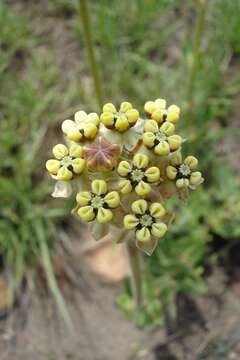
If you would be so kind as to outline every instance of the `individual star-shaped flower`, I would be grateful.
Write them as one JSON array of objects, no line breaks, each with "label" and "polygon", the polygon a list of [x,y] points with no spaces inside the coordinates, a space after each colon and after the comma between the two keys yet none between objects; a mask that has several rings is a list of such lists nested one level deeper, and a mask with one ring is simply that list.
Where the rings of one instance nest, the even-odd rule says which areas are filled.
[{"label": "individual star-shaped flower", "polygon": [[84,191],[77,193],[76,200],[79,206],[80,206],[77,212],[80,218],[84,221],[88,222],[92,221],[96,219],[100,224],[104,224],[109,222],[113,219],[113,214],[112,210],[118,207],[120,203],[120,198],[118,192],[114,191],[108,192],[108,187],[107,183],[103,180],[94,180],[91,185],[92,191]]},{"label": "individual star-shaped flower", "polygon": [[179,149],[182,143],[182,138],[178,135],[174,134],[175,130],[175,126],[170,122],[164,122],[161,126],[154,120],[147,120],[144,125],[144,133],[142,137],[144,145],[148,148],[153,150],[155,154],[163,156],[169,155],[170,153]]},{"label": "individual star-shaped flower", "polygon": [[130,127],[134,126],[137,121],[139,118],[139,114],[138,110],[134,109],[131,103],[127,102],[122,102],[120,106],[120,109],[118,111],[116,108],[112,103],[108,103],[103,106],[103,112],[100,117],[101,122],[108,128],[110,129],[114,129],[120,132],[124,132],[130,128]]},{"label": "individual star-shaped flower", "polygon": [[87,167],[91,171],[104,171],[108,170],[108,171],[112,170],[115,166],[118,158],[121,152],[121,146],[117,145],[118,144],[113,144],[108,141],[103,137],[99,136],[96,141],[84,147],[84,151]]},{"label": "individual star-shaped flower", "polygon": [[149,159],[146,155],[139,153],[134,156],[132,162],[124,161],[120,162],[117,170],[119,175],[125,179],[120,180],[119,185],[120,190],[123,194],[127,194],[134,190],[138,195],[143,196],[149,194],[151,190],[151,186],[150,184],[158,182],[160,179],[160,171],[158,167],[154,166],[148,167],[149,163]]},{"label": "individual star-shaped flower", "polygon": [[147,116],[152,119],[157,121],[159,123],[163,123],[161,122],[168,121],[174,123],[175,123],[179,120],[180,114],[180,108],[176,105],[170,105],[167,109],[166,104],[166,100],[164,99],[157,99],[154,101],[147,101],[144,106],[144,109]]},{"label": "individual star-shaped flower", "polygon": [[79,111],[75,113],[74,117],[74,121],[72,120],[65,120],[62,124],[62,130],[69,140],[76,142],[80,142],[88,140],[88,141],[93,140],[97,136],[98,130],[98,126],[100,122],[99,116],[95,113],[90,113],[88,114],[84,111]]},{"label": "individual star-shaped flower", "polygon": [[75,176],[80,174],[84,171],[85,167],[85,161],[83,158],[83,149],[80,145],[74,144],[68,148],[67,146],[62,144],[57,144],[59,145],[54,146],[52,152],[56,159],[51,159],[46,162],[46,167],[49,172],[55,179],[63,181],[67,181],[72,180]]},{"label": "individual star-shaped flower", "polygon": [[157,243],[157,240],[164,236],[167,230],[167,225],[161,220],[166,213],[166,212],[162,204],[157,202],[151,203],[143,199],[141,199],[133,202],[131,207],[134,214],[129,214],[125,215],[124,220],[124,227],[129,230],[134,230],[136,238],[137,243],[136,244],[139,248],[144,249],[144,244],[149,244],[149,254],[153,250]]},{"label": "individual star-shaped flower", "polygon": [[166,169],[166,174],[168,178],[168,179],[176,181],[176,187],[181,189],[182,188],[188,188],[194,189],[203,182],[203,178],[201,172],[197,171],[195,171],[197,167],[198,163],[198,159],[193,156],[187,156],[183,162],[182,160],[182,156],[179,154],[175,156],[170,160],[170,164]]}]

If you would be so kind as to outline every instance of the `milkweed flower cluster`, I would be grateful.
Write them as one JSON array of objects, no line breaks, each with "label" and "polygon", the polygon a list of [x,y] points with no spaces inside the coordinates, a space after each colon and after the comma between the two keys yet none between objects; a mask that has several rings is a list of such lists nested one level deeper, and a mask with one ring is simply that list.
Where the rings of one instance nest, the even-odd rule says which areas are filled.
[{"label": "milkweed flower cluster", "polygon": [[184,142],[181,136],[176,133],[176,125],[180,117],[180,108],[175,105],[167,106],[166,100],[158,99],[154,101],[147,101],[144,106],[144,116],[140,118],[140,113],[130,102],[122,102],[119,107],[110,103],[104,104],[101,115],[93,112],[88,114],[82,110],[75,113],[73,120],[67,119],[61,124],[66,144],[58,144],[53,147],[53,158],[46,162],[46,167],[52,178],[56,180],[55,188],[53,193],[53,197],[69,197],[74,190],[76,201],[76,205],[73,211],[82,221],[88,224],[93,235],[97,240],[111,232],[114,241],[119,242],[123,241],[134,242],[138,248],[150,255],[169,228],[171,216],[167,204],[169,197],[178,196],[182,199],[203,182],[202,174],[198,169],[198,160],[192,155],[182,158],[181,150]]}]

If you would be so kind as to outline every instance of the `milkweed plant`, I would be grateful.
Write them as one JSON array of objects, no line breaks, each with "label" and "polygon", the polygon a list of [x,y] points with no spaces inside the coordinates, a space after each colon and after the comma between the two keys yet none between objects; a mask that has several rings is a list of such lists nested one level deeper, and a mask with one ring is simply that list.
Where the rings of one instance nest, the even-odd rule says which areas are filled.
[{"label": "milkweed plant", "polygon": [[168,202],[171,197],[176,196],[183,200],[204,181],[202,175],[198,168],[198,159],[191,154],[183,158],[181,152],[185,141],[175,130],[180,117],[180,108],[175,105],[167,106],[166,100],[158,99],[154,101],[147,101],[144,106],[145,117],[140,117],[139,111],[128,102],[122,102],[118,108],[111,103],[105,104],[102,109],[102,113],[98,114],[93,112],[88,114],[82,110],[75,113],[73,120],[67,119],[61,124],[66,144],[58,144],[53,147],[53,158],[46,162],[46,168],[56,183],[52,196],[66,198],[74,194],[76,201],[76,205],[72,212],[83,222],[87,223],[94,238],[98,240],[110,233],[114,243],[126,243],[129,252],[132,271],[138,299],[141,291],[140,272],[137,261],[133,261],[133,256],[139,256],[139,252],[151,255],[167,231],[171,231],[171,225],[174,215],[168,209]]}]

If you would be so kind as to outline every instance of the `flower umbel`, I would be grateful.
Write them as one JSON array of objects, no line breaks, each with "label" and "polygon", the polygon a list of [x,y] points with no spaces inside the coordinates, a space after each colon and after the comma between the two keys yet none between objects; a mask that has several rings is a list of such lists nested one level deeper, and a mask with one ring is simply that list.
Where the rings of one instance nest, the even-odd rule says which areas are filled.
[{"label": "flower umbel", "polygon": [[166,169],[166,174],[168,178],[168,179],[176,181],[176,187],[180,189],[183,188],[188,188],[194,189],[203,182],[203,178],[201,172],[197,171],[196,170],[198,163],[198,159],[193,156],[187,156],[183,162],[182,160],[182,156],[179,154],[170,160],[170,164]]},{"label": "flower umbel", "polygon": [[81,142],[85,140],[93,140],[97,136],[98,130],[98,126],[100,121],[99,116],[95,113],[90,113],[88,114],[84,111],[79,111],[75,113],[74,117],[74,121],[72,120],[65,120],[62,124],[62,130],[69,140],[76,142]]},{"label": "flower umbel", "polygon": [[151,237],[161,238],[166,233],[167,229],[167,225],[160,219],[164,216],[166,212],[162,204],[157,202],[153,203],[148,203],[145,199],[141,199],[133,202],[132,207],[133,214],[129,214],[124,217],[124,227],[130,230],[134,230],[136,238],[139,242],[149,242],[151,239]]},{"label": "flower umbel", "polygon": [[174,123],[175,123],[179,120],[180,114],[180,108],[176,105],[171,105],[168,107],[165,99],[157,99],[154,101],[147,101],[144,106],[144,109],[147,116],[152,119],[157,121],[159,123],[163,123],[164,121],[168,121]]},{"label": "flower umbel", "polygon": [[130,193],[133,189],[138,195],[143,196],[149,194],[151,190],[151,186],[150,184],[158,182],[160,179],[160,171],[158,167],[154,166],[149,167],[149,159],[145,154],[137,153],[133,158],[132,162],[124,161],[120,161],[118,168],[118,173],[123,179],[119,181],[119,186],[121,193],[126,194]]},{"label": "flower umbel", "polygon": [[131,103],[127,102],[122,102],[120,106],[120,109],[118,111],[116,108],[112,103],[108,103],[103,106],[103,112],[100,117],[101,121],[106,127],[110,129],[114,129],[120,132],[123,132],[127,130],[131,127],[135,125],[135,124],[139,118],[139,114],[138,110],[134,109]]},{"label": "flower umbel", "polygon": [[120,198],[118,192],[114,191],[108,192],[108,187],[107,183],[103,180],[94,180],[91,185],[91,191],[84,191],[77,193],[76,200],[79,206],[80,206],[77,212],[80,218],[84,221],[88,222],[92,221],[96,219],[100,224],[104,224],[109,222],[113,219],[113,214],[112,210],[118,207],[120,203]]},{"label": "flower umbel", "polygon": [[182,143],[182,139],[181,136],[175,134],[175,126],[171,122],[165,121],[162,125],[158,125],[157,121],[153,120],[147,120],[144,126],[144,133],[142,137],[144,145],[148,148],[153,150],[155,154],[163,156],[169,155],[170,153],[179,149]]},{"label": "flower umbel", "polygon": [[55,159],[51,159],[46,162],[46,167],[49,172],[52,176],[58,180],[65,181],[72,180],[74,176],[81,174],[84,170],[85,166],[85,161],[83,158],[83,149],[80,145],[74,144],[69,147],[62,144],[59,144],[53,147],[53,154],[55,157]]}]

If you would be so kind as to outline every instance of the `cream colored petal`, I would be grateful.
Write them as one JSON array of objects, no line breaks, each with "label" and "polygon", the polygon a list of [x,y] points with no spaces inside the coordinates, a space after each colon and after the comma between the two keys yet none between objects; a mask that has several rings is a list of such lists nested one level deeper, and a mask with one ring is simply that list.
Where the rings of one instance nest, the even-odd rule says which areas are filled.
[{"label": "cream colored petal", "polygon": [[103,112],[109,112],[116,113],[116,109],[115,107],[112,103],[108,103],[104,105],[103,108]]},{"label": "cream colored petal", "polygon": [[156,202],[151,204],[149,210],[150,210],[150,214],[155,218],[160,218],[164,216],[166,212],[166,211],[162,204]]},{"label": "cream colored petal", "polygon": [[151,235],[149,229],[145,227],[144,227],[141,229],[136,231],[136,239],[141,242],[146,242],[150,240],[151,239]]},{"label": "cream colored petal", "polygon": [[60,161],[53,159],[51,159],[46,162],[46,167],[50,174],[55,175],[56,175],[60,167]]},{"label": "cream colored petal", "polygon": [[75,127],[76,128],[69,129],[68,134],[67,132],[67,137],[69,140],[77,142],[81,140],[83,136],[82,135],[80,131]]},{"label": "cream colored petal", "polygon": [[128,102],[122,102],[120,106],[120,111],[125,113],[129,110],[132,109],[132,104]]},{"label": "cream colored petal", "polygon": [[153,112],[151,116],[152,119],[156,121],[156,122],[160,124],[161,122],[162,124],[163,118],[164,110],[157,110]]},{"label": "cream colored petal", "polygon": [[124,177],[128,175],[131,171],[132,170],[132,166],[126,161],[121,161],[119,164],[119,165],[117,170],[119,175]]},{"label": "cream colored petal", "polygon": [[203,180],[201,172],[197,171],[196,171],[192,173],[190,177],[190,184],[194,186],[197,186],[201,184]]},{"label": "cream colored petal", "polygon": [[69,154],[69,152],[67,146],[66,146],[62,144],[58,144],[54,146],[52,151],[54,156],[57,158],[55,159],[59,159],[59,160],[63,158]]},{"label": "cream colored petal", "polygon": [[170,163],[171,161],[171,165],[180,165],[182,162],[182,155],[179,153],[175,155],[171,158]]},{"label": "cream colored petal", "polygon": [[132,206],[132,211],[136,214],[144,214],[146,211],[148,207],[147,201],[143,199],[138,199],[140,200],[137,200],[133,202],[131,208]]},{"label": "cream colored petal", "polygon": [[97,180],[93,180],[91,186],[92,190],[94,194],[99,195],[106,194],[106,193],[108,189],[108,187],[106,181],[102,180],[95,179]]},{"label": "cream colored petal", "polygon": [[183,188],[185,188],[189,186],[189,180],[185,178],[180,178],[182,179],[177,179],[176,183],[176,187],[180,189]]},{"label": "cream colored petal", "polygon": [[139,169],[143,169],[147,167],[149,163],[149,158],[145,154],[139,153],[137,154],[133,157],[133,164]]},{"label": "cream colored petal", "polygon": [[66,119],[68,120],[63,121],[62,126],[62,130],[64,134],[67,134],[69,130],[76,127],[76,125],[74,121],[72,120]]},{"label": "cream colored petal", "polygon": [[84,206],[89,205],[89,204],[91,200],[91,193],[88,191],[81,191],[83,192],[79,192],[76,196],[76,200],[77,202],[80,206]]},{"label": "cream colored petal", "polygon": [[87,116],[87,120],[97,126],[99,125],[100,121],[100,119],[97,113],[91,112],[93,113],[89,113]]},{"label": "cream colored petal", "polygon": [[94,220],[94,219],[96,216],[94,211],[92,207],[90,206],[86,206],[79,208],[77,212],[80,218],[84,221],[88,222]]},{"label": "cream colored petal", "polygon": [[171,122],[175,123],[179,120],[180,114],[180,109],[179,107],[175,105],[172,105],[168,107],[167,112],[168,110],[167,120]]},{"label": "cream colored petal", "polygon": [[75,144],[74,144],[70,146],[69,150],[69,154],[70,156],[75,158],[79,158],[83,157],[83,147],[79,145]]},{"label": "cream colored petal", "polygon": [[122,194],[127,194],[131,192],[132,190],[132,186],[130,181],[128,180],[121,180],[119,183],[119,189]]},{"label": "cream colored petal", "polygon": [[92,123],[89,123],[84,126],[84,136],[88,139],[94,139],[96,137],[98,130],[98,129],[96,125]]},{"label": "cream colored petal", "polygon": [[158,167],[152,166],[154,167],[150,167],[145,171],[145,175],[147,178],[148,182],[152,182],[150,183],[156,182],[160,180],[160,169]]},{"label": "cream colored petal", "polygon": [[151,234],[156,237],[159,238],[163,237],[165,234],[167,230],[167,226],[166,224],[162,222],[157,222],[159,223],[156,223],[152,225]]},{"label": "cream colored petal", "polygon": [[191,170],[195,170],[197,168],[198,164],[198,159],[196,157],[192,156],[187,156],[184,161],[184,163],[188,165]]},{"label": "cream colored petal", "polygon": [[144,111],[149,114],[152,114],[156,109],[156,105],[154,101],[147,101],[144,106]]},{"label": "cream colored petal", "polygon": [[123,223],[124,221],[124,226],[125,228],[130,230],[135,228],[138,225],[139,221],[136,216],[132,215],[133,214],[129,214],[125,216],[124,217]]},{"label": "cream colored petal", "polygon": [[122,117],[120,118],[118,118],[115,123],[115,127],[118,131],[122,132],[126,131],[129,127],[129,123],[127,119],[128,118]]},{"label": "cream colored petal", "polygon": [[75,174],[79,174],[83,172],[85,168],[85,163],[86,165],[85,159],[79,158],[77,158],[72,160],[72,164],[73,170]]},{"label": "cream colored petal", "polygon": [[144,181],[140,181],[136,187],[135,188],[135,192],[140,196],[144,196],[150,193],[151,191],[151,186],[145,182]]},{"label": "cream colored petal", "polygon": [[166,156],[170,153],[170,149],[169,145],[167,141],[161,141],[158,145],[154,147],[154,151],[157,155]]},{"label": "cream colored petal", "polygon": [[74,118],[74,119],[76,123],[77,124],[79,125],[86,122],[87,120],[87,113],[84,111],[79,111],[75,113]]},{"label": "cream colored petal", "polygon": [[139,118],[139,114],[138,110],[134,109],[130,109],[132,110],[128,110],[126,113],[127,118],[129,123],[132,124],[134,124]]},{"label": "cream colored petal", "polygon": [[179,149],[182,143],[182,138],[178,135],[173,135],[168,137],[168,141],[171,151],[173,151]]},{"label": "cream colored petal", "polygon": [[68,181],[72,179],[73,175],[73,173],[65,167],[64,166],[62,167],[58,170],[57,177],[57,179],[63,181]]},{"label": "cream colored petal", "polygon": [[112,127],[114,124],[114,116],[112,112],[105,112],[101,114],[100,119],[103,124],[107,127]]},{"label": "cream colored petal", "polygon": [[144,125],[144,131],[146,132],[157,133],[159,130],[158,123],[154,120],[147,120]]},{"label": "cream colored petal", "polygon": [[160,128],[161,132],[162,132],[168,136],[173,135],[175,131],[175,126],[170,122],[167,121],[163,123]]},{"label": "cream colored petal", "polygon": [[177,169],[174,167],[170,165],[168,166],[167,166],[166,170],[166,174],[168,178],[168,179],[172,180],[176,179],[177,173]]},{"label": "cream colored petal", "polygon": [[158,109],[165,109],[167,104],[165,99],[159,98],[161,99],[157,99],[156,98],[155,103]]},{"label": "cream colored petal", "polygon": [[97,215],[97,219],[99,223],[104,224],[112,220],[113,216],[113,215],[112,211],[108,209],[100,208],[98,211]]},{"label": "cream colored petal", "polygon": [[145,132],[142,137],[144,145],[147,147],[152,148],[154,146],[154,142],[156,138],[155,134],[151,132]]},{"label": "cream colored petal", "polygon": [[119,195],[117,191],[111,191],[113,192],[109,192],[104,198],[104,200],[110,208],[116,208],[120,203],[120,199]]}]

